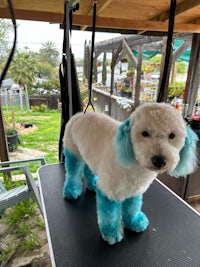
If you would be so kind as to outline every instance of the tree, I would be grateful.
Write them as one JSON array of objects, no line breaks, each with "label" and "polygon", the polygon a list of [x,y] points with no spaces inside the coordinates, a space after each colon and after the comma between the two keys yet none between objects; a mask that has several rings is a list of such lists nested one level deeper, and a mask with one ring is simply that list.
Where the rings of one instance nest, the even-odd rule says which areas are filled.
[{"label": "tree", "polygon": [[44,77],[50,79],[52,78],[53,74],[53,69],[51,65],[49,63],[45,62],[38,62],[37,67],[38,73],[38,77],[42,77],[40,78]]},{"label": "tree", "polygon": [[47,43],[42,44],[42,48],[39,50],[38,57],[41,62],[46,62],[50,64],[53,68],[57,66],[58,66],[59,62],[59,52],[54,43],[50,41],[45,42]]},{"label": "tree", "polygon": [[10,46],[9,33],[11,32],[12,28],[12,23],[11,25],[10,21],[4,19],[0,19],[0,68],[4,67],[3,66],[3,63],[5,63],[7,55],[8,55],[9,50]]},{"label": "tree", "polygon": [[17,83],[20,81],[28,86],[29,86],[34,82],[36,73],[37,71],[37,62],[36,60],[31,53],[17,52],[15,55],[10,67],[10,74],[9,76]]},{"label": "tree", "polygon": [[179,62],[178,61],[177,72],[178,73],[185,74],[187,72],[186,63],[183,61]]}]

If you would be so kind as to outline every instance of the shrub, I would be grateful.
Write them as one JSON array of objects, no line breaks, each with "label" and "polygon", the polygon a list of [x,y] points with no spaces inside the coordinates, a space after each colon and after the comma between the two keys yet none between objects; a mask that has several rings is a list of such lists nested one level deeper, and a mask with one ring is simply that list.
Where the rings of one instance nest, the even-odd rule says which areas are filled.
[{"label": "shrub", "polygon": [[47,107],[47,105],[43,104],[36,106],[31,106],[31,110],[34,112],[39,112],[37,111],[42,112],[46,111]]},{"label": "shrub", "polygon": [[14,135],[18,133],[16,129],[14,128],[7,128],[6,131],[6,135],[11,136],[9,135]]}]

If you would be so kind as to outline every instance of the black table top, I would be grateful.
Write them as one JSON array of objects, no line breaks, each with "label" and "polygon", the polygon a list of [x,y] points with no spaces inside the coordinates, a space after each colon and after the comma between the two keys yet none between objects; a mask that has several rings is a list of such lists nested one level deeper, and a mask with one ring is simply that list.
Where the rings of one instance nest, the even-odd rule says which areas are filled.
[{"label": "black table top", "polygon": [[160,266],[161,267],[200,267],[200,216],[179,198],[165,187],[159,182],[155,180],[149,189],[144,195],[144,201],[143,210],[149,218],[150,224],[148,229],[142,233],[134,233],[129,231],[125,231],[124,241],[111,246],[101,239],[97,223],[95,193],[87,190],[76,200],[69,201],[62,198],[62,190],[64,182],[64,165],[60,163],[55,164],[42,166],[38,171],[40,183],[40,190],[43,203],[45,221],[51,254],[52,266],[63,267],[152,267]]}]

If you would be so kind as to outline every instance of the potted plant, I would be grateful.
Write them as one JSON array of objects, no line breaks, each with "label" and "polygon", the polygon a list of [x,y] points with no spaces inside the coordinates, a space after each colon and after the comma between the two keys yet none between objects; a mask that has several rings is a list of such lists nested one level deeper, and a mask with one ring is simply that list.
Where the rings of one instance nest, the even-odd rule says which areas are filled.
[{"label": "potted plant", "polygon": [[14,128],[7,128],[6,131],[7,140],[9,152],[12,152],[17,150],[18,144],[18,133],[16,129]]}]

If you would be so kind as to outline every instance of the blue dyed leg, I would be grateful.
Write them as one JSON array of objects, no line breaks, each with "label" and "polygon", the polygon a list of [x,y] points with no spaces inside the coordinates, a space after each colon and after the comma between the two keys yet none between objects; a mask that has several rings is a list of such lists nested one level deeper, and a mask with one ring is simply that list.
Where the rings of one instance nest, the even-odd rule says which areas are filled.
[{"label": "blue dyed leg", "polygon": [[137,195],[139,196],[132,197],[126,200],[122,203],[122,215],[124,226],[129,229],[136,232],[141,232],[145,230],[148,226],[149,222],[148,219],[145,214],[141,211],[142,203],[142,199],[143,195]]},{"label": "blue dyed leg", "polygon": [[92,172],[86,163],[84,169],[84,174],[86,178],[87,182],[87,185],[88,189],[93,190],[95,190],[96,189],[97,177],[96,175],[92,173]]},{"label": "blue dyed leg", "polygon": [[65,181],[63,189],[63,196],[68,199],[75,199],[79,197],[82,191],[82,180],[84,168],[85,163],[73,154],[66,149],[64,149],[65,161],[65,168],[66,172],[65,177],[66,178]]},{"label": "blue dyed leg", "polygon": [[97,189],[97,196],[96,194],[97,200],[97,209],[98,223],[102,237],[105,240],[111,245],[121,241],[123,237],[123,229],[121,223],[121,202],[112,201],[108,199],[105,195],[102,194],[100,190]]}]

